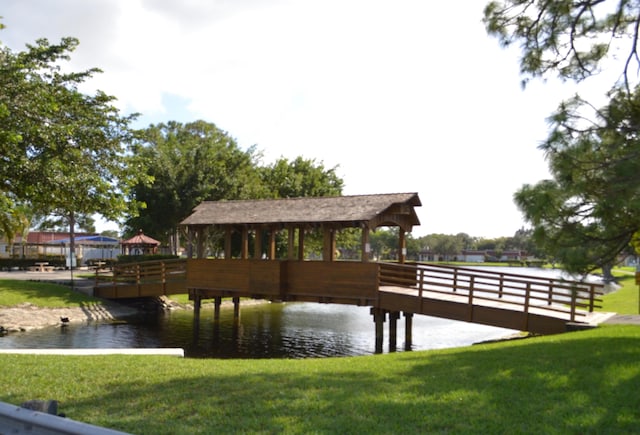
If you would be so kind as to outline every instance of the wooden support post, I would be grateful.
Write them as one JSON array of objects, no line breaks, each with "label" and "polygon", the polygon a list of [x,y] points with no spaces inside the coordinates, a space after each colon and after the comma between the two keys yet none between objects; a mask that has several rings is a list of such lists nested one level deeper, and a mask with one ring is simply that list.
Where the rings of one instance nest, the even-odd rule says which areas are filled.
[{"label": "wooden support post", "polygon": [[239,324],[240,318],[240,298],[238,297],[233,297],[234,311],[234,324]]},{"label": "wooden support post", "polygon": [[413,313],[410,313],[404,312],[405,322],[405,344],[404,348],[407,352],[408,351],[412,349],[412,325]]},{"label": "wooden support post", "polygon": [[335,250],[336,246],[335,239],[336,232],[334,228],[325,227],[323,234],[323,261],[335,261]]},{"label": "wooden support post", "polygon": [[194,319],[193,323],[194,339],[196,339],[199,333],[200,325],[200,319],[201,303],[202,297],[196,289],[194,296]]},{"label": "wooden support post", "polygon": [[224,255],[225,259],[231,259],[232,257],[232,237],[233,231],[232,227],[227,227],[225,233],[225,240],[224,251],[225,249]]},{"label": "wooden support post", "polygon": [[[193,240],[194,236],[193,231],[191,226],[187,226],[187,258],[193,258],[194,249],[193,244]],[[123,249],[124,251],[124,246]]]},{"label": "wooden support post", "polygon": [[371,308],[371,313],[373,317],[375,324],[375,353],[382,353],[383,349],[384,331],[384,323],[386,319],[386,311],[379,308]]},{"label": "wooden support post", "polygon": [[197,232],[197,238],[196,257],[200,259],[205,257],[205,229],[202,227],[198,227]]},{"label": "wooden support post", "polygon": [[269,232],[269,245],[268,247],[267,258],[271,260],[275,260],[276,258],[276,231],[272,228]]},{"label": "wooden support post", "polygon": [[473,295],[475,284],[475,276],[471,276],[470,279],[469,283],[468,296],[468,322],[473,322],[474,310],[473,299]]},{"label": "wooden support post", "polygon": [[304,260],[304,245],[305,231],[303,227],[298,228],[298,260]]},{"label": "wooden support post", "polygon": [[368,262],[370,259],[370,253],[371,249],[370,244],[370,230],[368,226],[365,226],[362,230],[362,241],[361,254],[361,258],[363,262]]},{"label": "wooden support post", "polygon": [[241,259],[245,260],[249,258],[249,247],[248,238],[249,240],[248,228],[244,227],[242,230],[241,238],[242,236],[241,245]]},{"label": "wooden support post", "polygon": [[214,298],[214,321],[215,323],[219,323],[220,319],[220,312],[222,300],[222,297],[218,296]]},{"label": "wooden support post", "polygon": [[404,229],[400,228],[399,231],[399,254],[398,261],[400,264],[404,264],[406,259],[406,240],[405,233]]},{"label": "wooden support post", "polygon": [[400,312],[389,312],[389,351],[392,352],[396,351],[397,347],[397,321],[400,316]]},{"label": "wooden support post", "polygon": [[262,241],[263,233],[262,229],[257,229],[254,234],[255,235],[254,242],[254,253],[253,258],[256,259],[261,259],[262,257]]},{"label": "wooden support post", "polygon": [[288,236],[288,241],[287,256],[289,260],[295,260],[296,258],[295,245],[295,227],[293,226],[289,226],[287,230]]}]

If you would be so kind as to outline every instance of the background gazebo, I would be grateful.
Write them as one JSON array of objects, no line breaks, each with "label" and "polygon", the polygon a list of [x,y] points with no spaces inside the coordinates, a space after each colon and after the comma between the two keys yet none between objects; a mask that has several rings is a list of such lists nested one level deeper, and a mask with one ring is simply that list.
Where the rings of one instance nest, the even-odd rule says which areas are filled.
[{"label": "background gazebo", "polygon": [[139,230],[138,234],[127,240],[121,242],[123,255],[148,255],[157,253],[160,242],[144,234],[142,230]]}]

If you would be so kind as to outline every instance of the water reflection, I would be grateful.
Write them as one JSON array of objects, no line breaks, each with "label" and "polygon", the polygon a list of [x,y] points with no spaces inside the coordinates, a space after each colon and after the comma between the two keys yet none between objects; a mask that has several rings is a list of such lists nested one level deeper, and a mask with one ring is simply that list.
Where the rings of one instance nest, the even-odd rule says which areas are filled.
[{"label": "water reflection", "polygon": [[[115,348],[132,347],[136,348],[173,347],[184,348],[186,357],[207,358],[295,358],[368,355],[375,352],[375,339],[374,324],[368,307],[307,303],[267,303],[255,305],[242,305],[240,323],[234,326],[233,309],[223,307],[218,325],[213,322],[213,307],[203,307],[199,330],[194,335],[192,310],[179,310],[163,314],[142,316],[115,323],[98,323],[47,328],[23,333],[14,333],[0,338],[0,348]],[[500,338],[513,333],[511,330],[417,315],[413,319],[413,350],[419,350],[463,346],[480,341]],[[397,349],[404,349],[404,322],[402,318],[398,321]],[[388,352],[388,322],[385,326],[385,345],[384,352]]]}]

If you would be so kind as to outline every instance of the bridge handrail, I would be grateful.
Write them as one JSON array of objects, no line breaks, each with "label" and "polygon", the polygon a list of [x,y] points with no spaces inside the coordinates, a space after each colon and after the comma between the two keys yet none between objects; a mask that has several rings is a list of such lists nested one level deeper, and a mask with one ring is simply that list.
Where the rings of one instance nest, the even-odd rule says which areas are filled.
[{"label": "bridge handrail", "polygon": [[496,271],[480,270],[471,268],[423,263],[400,264],[394,263],[380,263],[380,285],[386,285],[417,289],[420,301],[426,292],[440,294],[466,296],[470,305],[477,301],[486,301],[523,307],[524,313],[533,308],[568,314],[572,322],[578,316],[586,315],[576,309],[586,309],[590,312],[601,306],[595,304],[602,301],[597,296],[602,295],[603,284],[546,277],[533,276]]},{"label": "bridge handrail", "polygon": [[[95,287],[112,286],[116,286],[120,284],[135,284],[140,285],[158,283],[172,283],[186,280],[186,259],[164,259],[162,260],[152,260],[141,262],[121,264],[114,265],[111,271],[102,271],[96,268]],[[105,277],[103,280],[101,276]]]}]

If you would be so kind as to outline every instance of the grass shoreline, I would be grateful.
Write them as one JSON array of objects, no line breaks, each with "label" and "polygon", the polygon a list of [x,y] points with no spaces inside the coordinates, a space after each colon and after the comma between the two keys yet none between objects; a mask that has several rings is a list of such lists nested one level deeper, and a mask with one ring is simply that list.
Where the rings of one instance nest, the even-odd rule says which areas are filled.
[{"label": "grass shoreline", "polygon": [[147,356],[102,356],[98,357],[13,355],[0,355],[0,382],[4,386],[0,400],[16,404],[35,398],[59,400],[61,412],[76,420],[138,434],[249,433],[635,433],[640,425],[640,399],[637,393],[640,383],[640,326],[616,325],[584,331],[507,342],[484,344],[461,348],[354,357],[295,360],[210,360]]},{"label": "grass shoreline", "polygon": [[[0,355],[0,401],[16,404],[33,399],[56,399],[68,418],[136,434],[263,433],[637,433],[640,423],[640,325],[604,325],[592,330],[477,345],[451,349],[407,352],[368,356],[290,360],[232,360],[186,359],[157,356],[76,356]],[[605,296],[604,308],[617,307],[630,314],[637,312],[637,289],[633,276],[629,276],[618,291]]]}]

